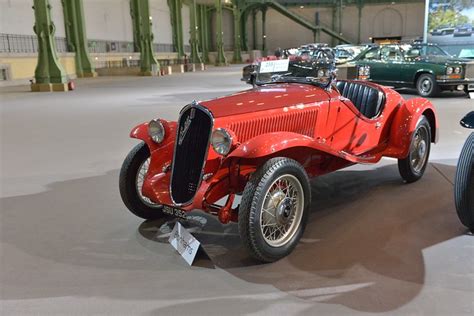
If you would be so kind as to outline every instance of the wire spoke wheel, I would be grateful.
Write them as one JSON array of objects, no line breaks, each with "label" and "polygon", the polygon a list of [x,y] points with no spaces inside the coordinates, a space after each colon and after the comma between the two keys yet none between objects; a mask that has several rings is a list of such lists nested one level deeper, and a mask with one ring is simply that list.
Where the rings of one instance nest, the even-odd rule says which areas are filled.
[{"label": "wire spoke wheel", "polygon": [[139,197],[141,201],[145,204],[150,207],[157,207],[158,205],[150,200],[150,199],[144,196],[142,192],[142,189],[144,181],[149,169],[150,163],[151,158],[148,158],[141,164],[138,170],[136,180],[136,189]]},{"label": "wire spoke wheel", "polygon": [[288,243],[296,233],[300,224],[302,218],[304,207],[304,192],[301,184],[295,176],[286,174],[279,177],[270,185],[266,193],[260,214],[260,226],[262,235],[266,243],[273,247],[280,247]]}]

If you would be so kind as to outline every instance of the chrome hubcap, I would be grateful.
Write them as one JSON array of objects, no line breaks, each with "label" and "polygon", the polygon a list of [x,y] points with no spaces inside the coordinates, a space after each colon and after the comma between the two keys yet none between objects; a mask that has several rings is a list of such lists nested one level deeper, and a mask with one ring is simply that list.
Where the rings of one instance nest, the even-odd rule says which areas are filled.
[{"label": "chrome hubcap", "polygon": [[143,162],[139,168],[138,171],[136,179],[136,187],[138,195],[141,201],[146,205],[151,207],[155,207],[159,205],[153,202],[142,194],[142,190],[143,184],[149,168],[151,158],[149,158]]},{"label": "chrome hubcap", "polygon": [[275,247],[281,247],[290,241],[297,232],[302,218],[304,206],[304,194],[303,189],[298,179],[291,175],[283,175],[276,179],[270,186],[265,195],[260,216],[260,225],[262,234],[268,245]]},{"label": "chrome hubcap", "polygon": [[428,93],[430,92],[432,88],[432,84],[430,80],[428,79],[426,79],[422,81],[421,86],[421,88],[420,86],[422,92],[424,93]]},{"label": "chrome hubcap", "polygon": [[410,160],[413,170],[417,173],[421,172],[426,162],[428,154],[428,143],[429,141],[428,136],[428,132],[425,127],[420,127],[415,133],[411,147],[410,154]]}]

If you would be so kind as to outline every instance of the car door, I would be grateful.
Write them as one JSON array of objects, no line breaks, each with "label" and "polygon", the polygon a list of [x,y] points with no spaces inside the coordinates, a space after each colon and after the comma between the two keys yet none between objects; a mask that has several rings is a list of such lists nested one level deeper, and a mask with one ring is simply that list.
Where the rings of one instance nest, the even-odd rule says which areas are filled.
[{"label": "car door", "polygon": [[380,57],[383,64],[383,70],[380,71],[379,78],[380,82],[387,85],[397,85],[401,81],[400,79],[404,63],[404,58],[402,54],[399,46],[393,45],[388,45],[381,48],[380,53]]}]

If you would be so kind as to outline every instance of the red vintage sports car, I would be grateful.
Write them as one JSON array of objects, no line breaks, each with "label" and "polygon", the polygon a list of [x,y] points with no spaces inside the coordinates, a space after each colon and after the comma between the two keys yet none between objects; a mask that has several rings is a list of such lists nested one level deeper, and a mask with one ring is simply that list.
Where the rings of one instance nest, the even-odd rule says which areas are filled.
[{"label": "red vintage sports car", "polygon": [[[375,164],[383,157],[397,158],[401,177],[407,182],[414,182],[421,178],[427,165],[431,143],[437,142],[438,126],[435,109],[428,100],[421,98],[405,100],[395,91],[372,83],[355,81],[334,81],[334,73],[324,82],[310,61],[276,60],[261,62],[255,87],[232,95],[207,101],[193,102],[182,109],[177,122],[157,119],[139,125],[131,131],[131,137],[142,141],[129,154],[123,164],[120,175],[120,190],[123,201],[132,213],[147,220],[168,215],[183,217],[192,210],[197,209],[216,215],[222,223],[237,222],[242,240],[253,256],[263,261],[271,262],[286,256],[294,249],[302,235],[310,212],[311,191],[309,179],[358,163]],[[240,206],[233,208],[234,198],[241,194]]]}]

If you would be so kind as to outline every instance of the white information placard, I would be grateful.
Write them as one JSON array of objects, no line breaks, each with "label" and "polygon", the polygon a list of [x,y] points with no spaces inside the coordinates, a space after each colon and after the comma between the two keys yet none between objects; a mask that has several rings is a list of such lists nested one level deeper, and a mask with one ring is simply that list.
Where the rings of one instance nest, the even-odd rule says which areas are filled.
[{"label": "white information placard", "polygon": [[471,99],[474,99],[474,92],[469,92],[469,95]]},{"label": "white information placard", "polygon": [[170,235],[169,242],[177,251],[184,259],[189,265],[192,265],[200,246],[200,242],[193,236],[177,221],[173,230]]},{"label": "white information placard", "polygon": [[260,68],[259,73],[264,73],[285,72],[288,71],[289,65],[289,59],[284,59],[280,60],[262,61],[260,65]]}]

